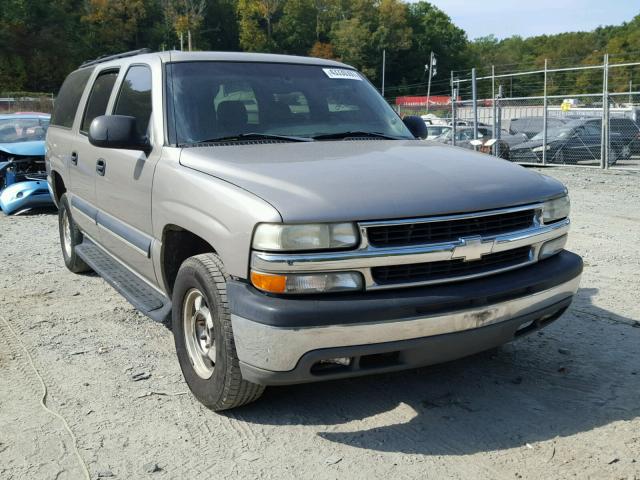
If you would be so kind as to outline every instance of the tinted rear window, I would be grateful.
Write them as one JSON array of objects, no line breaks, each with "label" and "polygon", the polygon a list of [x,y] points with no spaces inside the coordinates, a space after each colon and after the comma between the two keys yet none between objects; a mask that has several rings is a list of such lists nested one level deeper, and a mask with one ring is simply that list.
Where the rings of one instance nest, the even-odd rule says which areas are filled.
[{"label": "tinted rear window", "polygon": [[51,125],[68,128],[72,127],[76,112],[83,92],[93,69],[86,68],[72,73],[67,77],[62,86],[56,99],[53,112],[51,119]]}]

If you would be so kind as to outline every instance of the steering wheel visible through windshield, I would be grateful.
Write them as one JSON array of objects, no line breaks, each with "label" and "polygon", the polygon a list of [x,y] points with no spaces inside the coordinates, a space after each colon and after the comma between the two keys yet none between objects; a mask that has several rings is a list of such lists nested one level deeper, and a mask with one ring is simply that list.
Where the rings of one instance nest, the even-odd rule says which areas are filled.
[{"label": "steering wheel visible through windshield", "polygon": [[24,118],[17,117],[8,119],[0,119],[0,143],[12,143],[32,141],[42,141],[45,139],[46,131],[49,123],[48,119],[32,118]]},{"label": "steering wheel visible through windshield", "polygon": [[171,143],[185,145],[251,134],[277,135],[310,139],[350,133],[369,134],[392,138],[410,139],[414,138],[398,116],[368,81],[358,73],[349,69],[310,65],[249,62],[224,62],[209,61],[172,63],[167,66],[167,78],[168,104],[168,121]]}]

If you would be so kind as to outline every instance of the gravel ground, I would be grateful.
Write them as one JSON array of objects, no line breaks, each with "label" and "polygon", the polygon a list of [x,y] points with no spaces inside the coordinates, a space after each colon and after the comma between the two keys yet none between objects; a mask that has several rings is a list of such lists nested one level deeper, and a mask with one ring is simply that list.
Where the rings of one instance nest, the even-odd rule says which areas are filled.
[{"label": "gravel ground", "polygon": [[640,174],[586,170],[555,169],[544,171],[566,182],[572,193],[574,224],[568,247],[584,256],[586,266],[580,291],[569,313],[546,330],[491,352],[438,366],[394,374],[326,383],[268,389],[261,401],[236,411],[218,415],[202,407],[187,391],[177,364],[170,330],[142,316],[96,275],[74,275],[65,270],[59,249],[56,214],[47,211],[0,219],[0,479],[82,479],[82,464],[74,449],[74,441],[61,420],[42,408],[40,374],[48,390],[47,405],[67,421],[92,478],[344,478],[355,479],[388,478],[547,478],[640,479],[640,327],[640,231]]}]

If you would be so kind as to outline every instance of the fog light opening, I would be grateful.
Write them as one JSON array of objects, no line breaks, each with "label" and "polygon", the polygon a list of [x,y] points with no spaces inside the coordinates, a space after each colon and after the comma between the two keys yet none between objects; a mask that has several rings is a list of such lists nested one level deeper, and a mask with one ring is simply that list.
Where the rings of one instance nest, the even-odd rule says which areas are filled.
[{"label": "fog light opening", "polygon": [[334,358],[324,359],[317,362],[311,367],[311,373],[316,374],[324,374],[337,373],[343,371],[349,370],[349,369],[353,362],[353,359],[349,357],[336,357]]}]

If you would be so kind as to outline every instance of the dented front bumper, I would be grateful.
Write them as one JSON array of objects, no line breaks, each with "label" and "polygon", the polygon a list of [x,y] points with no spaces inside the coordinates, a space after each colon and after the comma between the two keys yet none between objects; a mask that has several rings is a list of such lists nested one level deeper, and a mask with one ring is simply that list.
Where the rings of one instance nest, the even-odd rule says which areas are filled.
[{"label": "dented front bumper", "polygon": [[[454,359],[505,343],[520,335],[544,326],[565,311],[579,287],[582,265],[581,257],[566,251],[528,267],[486,278],[450,284],[372,293],[290,298],[266,296],[245,283],[230,282],[229,296],[236,347],[243,375],[248,380],[264,384],[288,384],[396,370]],[[335,368],[326,368],[326,361],[335,358],[348,359],[349,365],[335,364]]]}]

